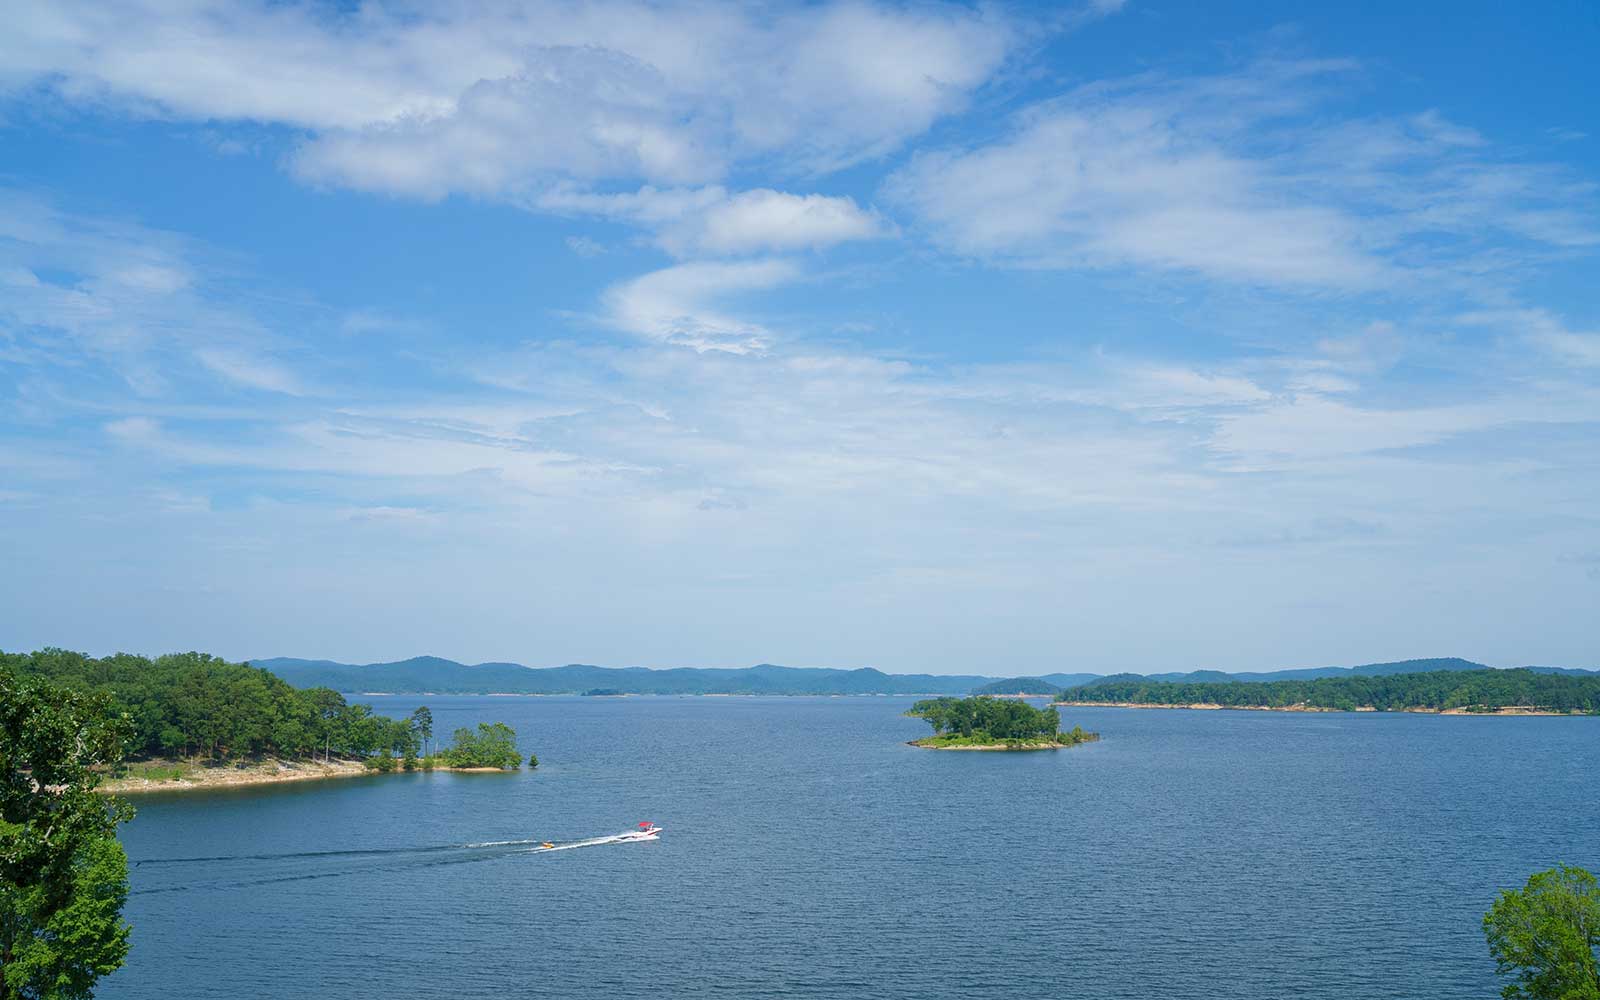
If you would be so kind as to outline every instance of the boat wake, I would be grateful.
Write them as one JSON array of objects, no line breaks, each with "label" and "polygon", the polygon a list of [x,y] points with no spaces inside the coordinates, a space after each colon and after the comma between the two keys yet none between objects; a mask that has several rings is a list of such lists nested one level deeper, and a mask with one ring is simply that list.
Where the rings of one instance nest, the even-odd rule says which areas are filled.
[{"label": "boat wake", "polygon": [[638,842],[642,839],[626,835],[613,835],[563,843],[556,843],[544,844],[533,849],[530,853],[541,853],[621,843]]},{"label": "boat wake", "polygon": [[468,850],[492,856],[523,853],[537,854],[549,851],[567,851],[612,843],[633,843],[655,840],[661,835],[661,827],[643,822],[638,830],[627,830],[626,834],[612,834],[608,837],[596,837],[559,843],[537,838],[523,838],[519,840],[480,840],[476,842],[402,848],[356,848],[352,850],[324,851],[288,851],[278,854],[208,854],[194,858],[144,858],[133,862],[134,867],[238,861],[333,861],[337,859],[380,858],[396,858],[405,854],[458,854]]},{"label": "boat wake", "polygon": [[548,841],[540,842],[539,846],[533,849],[532,853],[538,853],[614,844],[653,841],[659,838],[662,828],[656,826],[652,823],[639,823],[639,829],[618,834],[564,843],[557,843]]}]

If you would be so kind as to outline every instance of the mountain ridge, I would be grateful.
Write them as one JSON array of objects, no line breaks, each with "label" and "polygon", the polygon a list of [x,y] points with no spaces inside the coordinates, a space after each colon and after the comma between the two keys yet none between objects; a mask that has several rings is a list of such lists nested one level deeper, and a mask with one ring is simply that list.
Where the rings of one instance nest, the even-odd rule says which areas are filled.
[{"label": "mountain ridge", "polygon": [[[604,667],[581,663],[539,668],[501,661],[469,664],[429,655],[402,660],[362,664],[280,657],[250,660],[252,665],[270,670],[297,687],[331,687],[337,690],[402,694],[575,694],[594,689],[611,689],[630,694],[907,695],[965,695],[981,689],[1002,694],[1047,687],[1059,689],[1128,677],[1124,674],[1058,673],[1030,676],[892,674],[873,668],[790,667],[767,663],[741,668],[696,668]],[[1448,657],[1329,667],[1234,673],[1210,670],[1137,676],[1153,681],[1251,682],[1459,670],[1483,670],[1487,666],[1460,658]],[[1536,672],[1590,674],[1600,671],[1553,667],[1528,667]]]}]

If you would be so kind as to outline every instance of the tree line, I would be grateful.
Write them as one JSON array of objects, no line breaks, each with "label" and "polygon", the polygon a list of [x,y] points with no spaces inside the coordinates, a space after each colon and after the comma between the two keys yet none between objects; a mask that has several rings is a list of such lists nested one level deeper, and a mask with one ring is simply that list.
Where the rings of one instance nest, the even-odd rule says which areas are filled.
[{"label": "tree line", "polygon": [[[297,689],[267,670],[194,652],[149,658],[123,653],[101,658],[52,647],[31,653],[0,653],[0,670],[103,696],[121,723],[127,757],[209,757],[225,759],[266,756],[305,760],[316,756],[412,761],[432,738],[432,713],[424,706],[403,720],[376,714],[369,705],[348,702],[340,693],[327,688]],[[455,731],[455,745],[439,751],[439,763],[453,767],[515,767],[520,761],[511,727],[498,723]]]},{"label": "tree line", "polygon": [[1070,702],[1126,702],[1163,705],[1216,704],[1231,707],[1283,708],[1301,706],[1342,710],[1369,708],[1382,711],[1456,709],[1490,711],[1507,707],[1525,707],[1554,712],[1600,712],[1600,677],[1540,673],[1525,669],[1475,670],[1255,682],[1162,682],[1130,674],[1115,675],[1086,685],[1061,690],[1060,700]]}]

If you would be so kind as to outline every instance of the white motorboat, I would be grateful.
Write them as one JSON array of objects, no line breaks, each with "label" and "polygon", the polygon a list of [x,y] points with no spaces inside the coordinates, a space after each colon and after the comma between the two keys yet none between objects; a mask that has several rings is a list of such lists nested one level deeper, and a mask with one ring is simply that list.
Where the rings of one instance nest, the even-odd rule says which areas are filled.
[{"label": "white motorboat", "polygon": [[607,844],[652,841],[658,839],[663,828],[649,822],[640,822],[637,829],[614,835],[566,843],[544,842],[532,850],[536,852],[552,851]]}]

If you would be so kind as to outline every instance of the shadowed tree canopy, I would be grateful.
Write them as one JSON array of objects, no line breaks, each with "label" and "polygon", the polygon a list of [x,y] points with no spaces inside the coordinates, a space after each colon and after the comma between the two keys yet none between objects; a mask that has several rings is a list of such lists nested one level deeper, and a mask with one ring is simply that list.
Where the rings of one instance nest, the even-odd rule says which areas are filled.
[{"label": "shadowed tree canopy", "polygon": [[126,856],[114,836],[115,826],[132,815],[125,803],[95,793],[99,773],[120,761],[126,726],[105,695],[72,691],[31,678],[19,678],[0,663],[0,1000],[76,1000],[90,996],[96,980],[120,967],[127,951],[129,928],[120,918],[128,890]]}]

